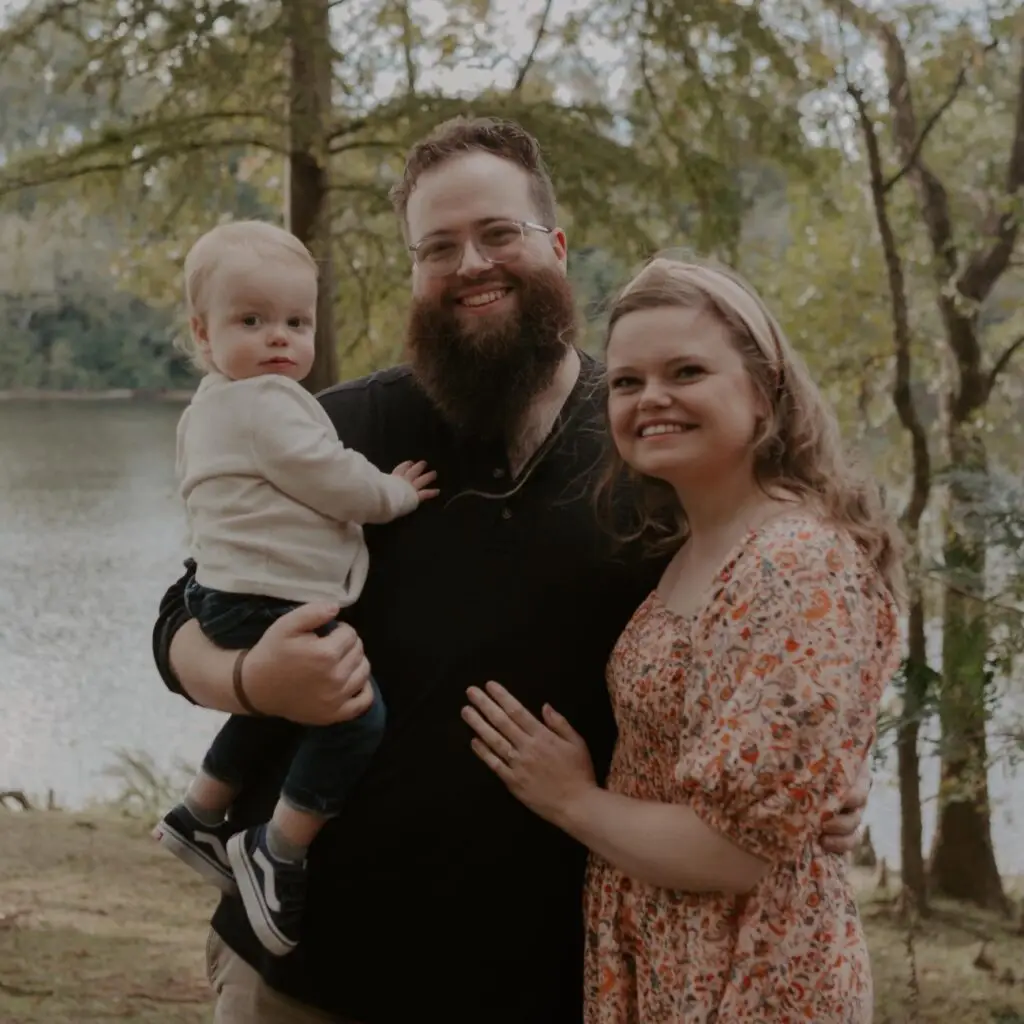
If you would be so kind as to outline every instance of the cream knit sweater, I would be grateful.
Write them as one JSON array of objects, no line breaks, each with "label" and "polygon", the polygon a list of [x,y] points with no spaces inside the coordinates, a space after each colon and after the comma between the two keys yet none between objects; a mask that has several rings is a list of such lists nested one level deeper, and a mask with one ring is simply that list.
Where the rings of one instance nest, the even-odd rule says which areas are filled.
[{"label": "cream knit sweater", "polygon": [[321,404],[298,384],[283,376],[270,374],[235,382],[216,372],[205,376],[180,420],[177,433],[177,472],[189,524],[191,552],[197,563],[196,579],[201,585],[228,592],[262,595],[300,602],[324,599],[346,606],[358,599],[367,576],[368,560],[361,524],[386,522],[416,509],[419,500],[409,482],[380,470],[359,453],[343,446]]}]

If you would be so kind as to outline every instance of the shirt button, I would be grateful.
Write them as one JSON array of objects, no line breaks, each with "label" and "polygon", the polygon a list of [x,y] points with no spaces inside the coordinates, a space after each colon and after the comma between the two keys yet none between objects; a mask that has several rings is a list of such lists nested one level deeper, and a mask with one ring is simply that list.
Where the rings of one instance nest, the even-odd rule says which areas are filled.
[{"label": "shirt button", "polygon": [[497,479],[503,478],[505,475],[505,471],[500,468],[495,468],[492,473],[493,477]]},{"label": "shirt button", "polygon": [[507,520],[512,517],[512,511],[507,507],[503,507],[501,514],[502,518]]}]

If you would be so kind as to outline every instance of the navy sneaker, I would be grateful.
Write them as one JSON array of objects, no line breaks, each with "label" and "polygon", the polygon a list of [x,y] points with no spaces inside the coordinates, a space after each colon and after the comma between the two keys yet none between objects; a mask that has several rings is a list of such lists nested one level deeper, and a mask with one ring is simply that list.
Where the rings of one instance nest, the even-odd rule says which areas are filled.
[{"label": "navy sneaker", "polygon": [[306,896],[307,866],[305,861],[299,863],[280,861],[272,856],[267,845],[267,825],[261,825],[236,834],[227,843],[227,853],[248,918],[256,936],[270,953],[281,956],[291,952],[297,945]]},{"label": "navy sneaker", "polygon": [[204,825],[181,803],[166,813],[151,834],[156,840],[186,864],[195,870],[208,882],[228,894],[236,893],[236,887],[226,849],[230,837],[239,830],[231,826],[226,820],[214,826]]}]

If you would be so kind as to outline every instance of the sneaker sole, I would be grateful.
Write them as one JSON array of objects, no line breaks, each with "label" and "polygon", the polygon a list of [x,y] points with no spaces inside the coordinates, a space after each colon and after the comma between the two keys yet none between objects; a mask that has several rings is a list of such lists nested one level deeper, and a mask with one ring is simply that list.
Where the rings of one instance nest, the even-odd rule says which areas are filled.
[{"label": "sneaker sole", "polygon": [[288,954],[296,947],[297,943],[287,940],[275,926],[271,917],[265,899],[244,848],[244,833],[238,833],[229,840],[226,848],[228,858],[234,872],[239,894],[250,923],[256,936],[264,947],[273,955],[280,956]]},{"label": "sneaker sole", "polygon": [[153,830],[151,835],[158,843],[203,877],[205,881],[229,895],[237,894],[237,887],[234,879],[228,871],[214,859],[193,845],[178,832],[161,822]]}]

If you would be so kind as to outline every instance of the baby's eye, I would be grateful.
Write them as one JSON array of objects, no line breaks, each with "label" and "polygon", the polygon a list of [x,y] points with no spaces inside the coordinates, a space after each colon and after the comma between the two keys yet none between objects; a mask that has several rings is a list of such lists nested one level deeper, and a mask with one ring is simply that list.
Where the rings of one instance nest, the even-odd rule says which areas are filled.
[{"label": "baby's eye", "polygon": [[241,321],[244,326],[249,327],[255,327],[259,325],[260,320],[258,316],[253,314],[242,317]]}]

